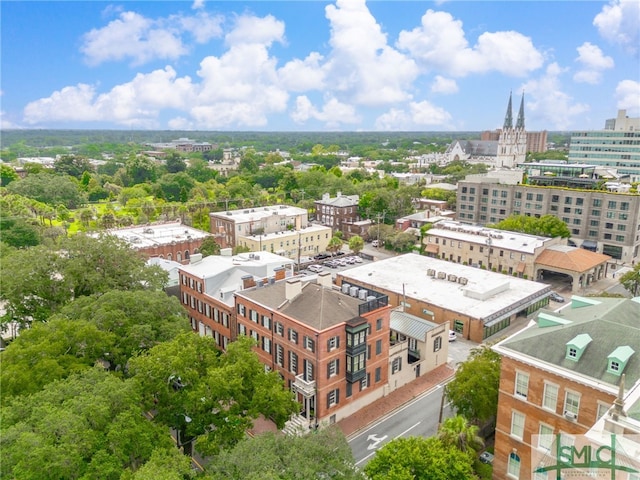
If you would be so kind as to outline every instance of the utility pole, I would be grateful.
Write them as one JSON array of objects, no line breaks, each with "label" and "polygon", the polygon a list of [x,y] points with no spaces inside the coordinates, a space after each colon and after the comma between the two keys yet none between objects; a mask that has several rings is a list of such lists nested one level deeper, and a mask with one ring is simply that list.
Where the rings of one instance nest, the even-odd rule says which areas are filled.
[{"label": "utility pole", "polygon": [[487,268],[490,272],[491,270],[490,256],[491,252],[492,244],[492,239],[489,237],[488,237],[485,242],[487,246],[488,250],[488,263]]},{"label": "utility pole", "polygon": [[380,245],[380,222],[381,216],[383,220],[386,213],[386,211],[383,211],[382,214],[378,213],[377,218],[377,222],[378,226],[377,231],[377,239],[378,249]]}]

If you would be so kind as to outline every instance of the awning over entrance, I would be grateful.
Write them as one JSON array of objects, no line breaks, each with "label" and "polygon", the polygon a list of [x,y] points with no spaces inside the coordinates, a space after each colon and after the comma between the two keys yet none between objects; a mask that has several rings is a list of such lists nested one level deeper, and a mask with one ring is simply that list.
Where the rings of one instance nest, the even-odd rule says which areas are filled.
[{"label": "awning over entrance", "polygon": [[429,253],[433,253],[437,254],[439,251],[439,245],[432,244],[428,244],[426,248],[426,252]]},{"label": "awning over entrance", "polygon": [[526,265],[524,262],[520,262],[517,267],[516,270],[517,273],[522,273],[525,271]]},{"label": "awning over entrance", "polygon": [[597,249],[597,242],[589,240],[584,240],[582,243],[581,248],[594,251]]}]

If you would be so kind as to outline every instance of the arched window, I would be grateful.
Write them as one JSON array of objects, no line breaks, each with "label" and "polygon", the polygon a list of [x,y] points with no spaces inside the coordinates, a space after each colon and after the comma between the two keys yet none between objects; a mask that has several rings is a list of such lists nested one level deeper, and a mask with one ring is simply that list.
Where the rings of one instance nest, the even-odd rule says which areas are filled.
[{"label": "arched window", "polygon": [[189,250],[185,250],[184,255],[185,260],[189,260],[190,257]]},{"label": "arched window", "polygon": [[172,260],[172,255],[170,252],[168,255],[167,253],[167,258],[168,260]]},{"label": "arched window", "polygon": [[520,457],[514,452],[510,452],[509,459],[507,469],[507,474],[514,478],[519,478],[520,468]]},{"label": "arched window", "polygon": [[159,257],[159,258],[164,259],[164,255],[160,254]]},{"label": "arched window", "polygon": [[182,256],[181,252],[177,252],[176,257],[176,261],[181,262],[182,260]]}]

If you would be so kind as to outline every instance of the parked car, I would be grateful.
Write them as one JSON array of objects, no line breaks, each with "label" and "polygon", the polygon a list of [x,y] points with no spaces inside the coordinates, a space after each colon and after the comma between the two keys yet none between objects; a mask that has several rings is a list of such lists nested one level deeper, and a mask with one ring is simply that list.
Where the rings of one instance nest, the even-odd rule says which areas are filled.
[{"label": "parked car", "polygon": [[314,265],[316,264],[309,266],[307,269],[312,272],[317,273],[321,272],[323,269],[322,265]]},{"label": "parked car", "polygon": [[357,256],[355,257],[353,257],[356,263],[362,263],[363,261],[363,259],[361,257]]},{"label": "parked car", "polygon": [[493,465],[494,456],[492,453],[485,451],[479,457],[479,461],[483,463],[491,465],[492,463]]},{"label": "parked car", "polygon": [[553,301],[560,303],[562,303],[565,301],[564,297],[563,297],[556,292],[551,292],[549,296],[549,298]]},{"label": "parked car", "polygon": [[457,339],[457,335],[455,331],[451,330],[449,330],[449,341],[451,342],[456,340]]},{"label": "parked car", "polygon": [[316,255],[313,258],[317,260],[323,260],[331,257],[331,255],[327,253],[320,253]]},{"label": "parked car", "polygon": [[374,247],[378,247],[379,245],[379,244],[378,240],[373,240],[372,242],[372,246]]}]

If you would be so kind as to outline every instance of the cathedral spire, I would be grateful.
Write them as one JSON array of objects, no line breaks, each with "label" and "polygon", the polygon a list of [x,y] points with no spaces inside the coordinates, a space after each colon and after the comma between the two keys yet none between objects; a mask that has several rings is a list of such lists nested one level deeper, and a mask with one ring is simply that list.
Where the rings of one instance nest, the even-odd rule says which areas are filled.
[{"label": "cathedral spire", "polygon": [[510,92],[509,100],[507,110],[505,117],[503,128],[505,130],[512,129],[513,127],[512,110],[512,93]]},{"label": "cathedral spire", "polygon": [[523,91],[518,115],[515,128],[524,130],[525,128],[524,111],[524,93]]}]

